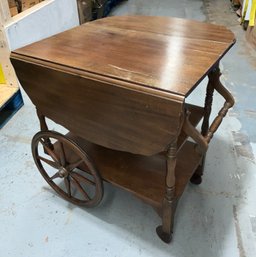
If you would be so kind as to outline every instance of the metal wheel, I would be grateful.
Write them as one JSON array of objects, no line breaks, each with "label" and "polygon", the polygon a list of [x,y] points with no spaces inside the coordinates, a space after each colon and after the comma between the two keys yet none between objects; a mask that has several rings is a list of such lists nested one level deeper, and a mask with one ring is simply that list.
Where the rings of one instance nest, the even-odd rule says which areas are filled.
[{"label": "metal wheel", "polygon": [[97,205],[101,201],[103,194],[103,188],[102,181],[94,165],[87,155],[74,141],[59,133],[51,131],[44,131],[36,133],[32,140],[32,152],[34,160],[40,172],[49,185],[62,197],[68,201],[75,204],[90,207]]}]

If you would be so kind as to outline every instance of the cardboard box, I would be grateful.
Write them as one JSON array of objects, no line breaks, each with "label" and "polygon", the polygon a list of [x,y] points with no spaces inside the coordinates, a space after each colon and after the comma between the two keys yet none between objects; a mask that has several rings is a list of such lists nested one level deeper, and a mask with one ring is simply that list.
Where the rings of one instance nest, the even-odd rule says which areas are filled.
[{"label": "cardboard box", "polygon": [[10,11],[11,17],[12,17],[18,14],[18,10],[16,6],[8,8],[10,9]]},{"label": "cardboard box", "polygon": [[16,7],[16,3],[15,0],[8,0],[9,8],[11,8]]},{"label": "cardboard box", "polygon": [[42,1],[38,0],[22,0],[22,11],[26,10],[32,7]]}]

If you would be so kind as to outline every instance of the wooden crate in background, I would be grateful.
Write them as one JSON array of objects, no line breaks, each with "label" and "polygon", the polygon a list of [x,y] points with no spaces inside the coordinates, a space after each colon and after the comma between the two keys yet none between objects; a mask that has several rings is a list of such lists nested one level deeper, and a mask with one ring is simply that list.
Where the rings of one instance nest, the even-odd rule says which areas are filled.
[{"label": "wooden crate in background", "polygon": [[17,14],[22,11],[26,10],[43,1],[45,0],[8,0],[11,16],[13,16]]},{"label": "wooden crate in background", "polygon": [[10,13],[12,17],[18,14],[18,11],[16,6],[14,7],[10,7]]},{"label": "wooden crate in background", "polygon": [[18,11],[15,0],[8,0],[9,7],[11,16],[13,16],[19,13],[18,12]]},{"label": "wooden crate in background", "polygon": [[40,0],[22,0],[22,11],[26,10],[32,7],[40,2]]},{"label": "wooden crate in background", "polygon": [[16,6],[16,1],[14,0],[8,0],[9,7],[11,8]]}]

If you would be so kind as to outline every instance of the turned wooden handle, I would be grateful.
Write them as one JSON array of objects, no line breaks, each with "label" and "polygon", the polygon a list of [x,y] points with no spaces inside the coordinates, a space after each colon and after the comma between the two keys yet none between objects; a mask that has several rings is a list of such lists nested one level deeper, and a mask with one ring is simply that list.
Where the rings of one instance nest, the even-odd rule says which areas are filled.
[{"label": "turned wooden handle", "polygon": [[200,153],[204,154],[207,151],[208,145],[212,138],[214,134],[220,125],[223,119],[226,115],[230,107],[231,108],[234,104],[234,99],[228,90],[218,81],[219,82],[215,84],[214,88],[219,94],[223,96],[226,101],[225,101],[224,105],[219,112],[217,116],[212,123],[209,128],[205,136],[199,133],[199,131],[190,123],[189,118],[189,111],[186,112],[186,117],[183,126],[183,131],[195,141],[198,145],[197,149],[198,149]]},{"label": "turned wooden handle", "polygon": [[225,102],[223,106],[219,112],[217,116],[214,120],[210,126],[208,131],[205,137],[204,137],[207,143],[209,143],[211,140],[214,134],[222,122],[223,119],[226,115],[230,107],[231,108],[234,104],[234,99],[230,92],[222,85],[220,81],[218,81],[214,87],[214,88],[219,94],[223,96],[226,101]]},{"label": "turned wooden handle", "polygon": [[207,141],[205,139],[191,123],[190,124],[189,117],[189,111],[186,112],[186,117],[183,126],[183,131],[189,136],[198,144],[199,152],[203,154],[207,151],[208,145]]}]

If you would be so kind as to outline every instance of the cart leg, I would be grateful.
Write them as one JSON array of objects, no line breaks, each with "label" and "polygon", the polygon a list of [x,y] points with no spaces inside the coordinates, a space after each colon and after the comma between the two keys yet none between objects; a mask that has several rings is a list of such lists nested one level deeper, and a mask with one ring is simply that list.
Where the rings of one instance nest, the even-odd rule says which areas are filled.
[{"label": "cart leg", "polygon": [[[37,108],[37,115],[40,123],[40,127],[41,131],[48,131],[48,127],[46,123],[45,117]],[[46,146],[50,148],[52,151],[54,148],[49,138],[45,138],[45,142]],[[47,154],[46,150],[45,153]]]},{"label": "cart leg", "polygon": [[201,162],[196,170],[190,180],[191,183],[197,185],[201,184],[202,180],[202,178],[204,170],[205,161],[206,153],[202,158]]},{"label": "cart leg", "polygon": [[[212,108],[213,94],[215,85],[219,82],[219,78],[221,74],[219,68],[218,64],[209,74],[208,77],[209,79],[207,87],[206,94],[204,109],[204,117],[201,129],[201,135],[206,136],[208,132],[209,128],[209,120]],[[191,178],[191,183],[196,184],[200,184],[202,181],[202,179],[204,168],[206,153],[203,157],[201,162]]]},{"label": "cart leg", "polygon": [[176,143],[172,145],[171,146],[167,153],[167,165],[166,186],[166,190],[162,208],[162,225],[157,227],[156,231],[158,235],[164,242],[168,243],[170,242],[172,238],[173,226],[174,216],[176,207],[175,194],[175,179],[176,157]]}]

